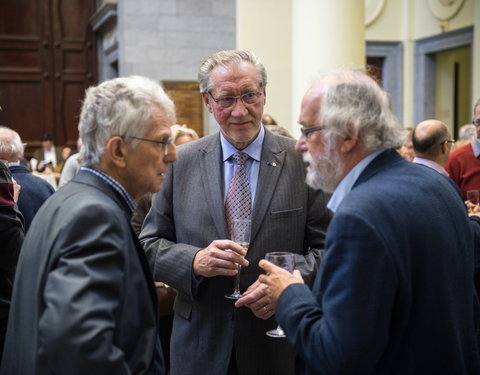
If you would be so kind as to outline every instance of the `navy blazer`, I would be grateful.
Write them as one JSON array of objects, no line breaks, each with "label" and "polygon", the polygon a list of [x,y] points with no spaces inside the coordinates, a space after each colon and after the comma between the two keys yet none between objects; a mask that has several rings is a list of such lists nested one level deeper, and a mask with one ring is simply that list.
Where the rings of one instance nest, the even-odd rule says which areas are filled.
[{"label": "navy blazer", "polygon": [[303,374],[399,374],[480,374],[480,363],[476,337],[478,302],[474,297],[473,276],[473,239],[464,205],[451,181],[433,170],[405,161],[395,151],[386,151],[375,158],[361,174],[354,187],[341,203],[330,224],[327,234],[326,255],[321,264],[312,292],[302,284],[291,285],[281,295],[277,305],[277,318],[299,354],[299,372]]},{"label": "navy blazer", "polygon": [[18,206],[25,220],[25,230],[28,230],[35,215],[44,202],[55,192],[53,186],[46,181],[39,177],[32,175],[24,165],[10,165],[9,169],[13,177],[21,187],[21,189],[18,201]]}]

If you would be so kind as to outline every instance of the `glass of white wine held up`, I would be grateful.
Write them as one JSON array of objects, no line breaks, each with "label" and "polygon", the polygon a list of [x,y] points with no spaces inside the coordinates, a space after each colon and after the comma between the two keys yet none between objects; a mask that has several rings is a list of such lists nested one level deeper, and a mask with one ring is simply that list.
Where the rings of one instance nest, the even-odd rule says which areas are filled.
[{"label": "glass of white wine held up", "polygon": [[[232,238],[231,239],[238,244],[243,247],[247,252],[250,244],[251,226],[251,219],[233,219],[232,235],[231,233]],[[224,295],[226,298],[233,299],[238,299],[242,297],[240,290],[240,281],[241,265],[237,264],[237,275],[235,281],[235,287],[233,293]]]}]

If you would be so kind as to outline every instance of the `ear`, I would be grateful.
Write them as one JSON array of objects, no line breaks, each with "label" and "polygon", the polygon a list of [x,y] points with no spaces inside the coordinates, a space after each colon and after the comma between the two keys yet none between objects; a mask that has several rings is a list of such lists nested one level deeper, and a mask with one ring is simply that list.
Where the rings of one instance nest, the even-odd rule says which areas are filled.
[{"label": "ear", "polygon": [[211,99],[208,94],[209,93],[203,93],[201,94],[204,102],[207,108],[210,113],[213,113],[213,110],[211,101],[210,101]]},{"label": "ear", "polygon": [[264,99],[264,106],[266,103],[266,88],[263,89]]},{"label": "ear", "polygon": [[357,135],[353,135],[351,131],[340,141],[340,151],[343,153],[347,153],[349,152],[356,147],[357,143],[358,143],[358,139]]},{"label": "ear", "polygon": [[105,152],[108,156],[111,162],[116,166],[122,168],[126,167],[126,157],[128,153],[128,148],[126,144],[123,139],[119,136],[114,136],[108,140],[106,145]]}]

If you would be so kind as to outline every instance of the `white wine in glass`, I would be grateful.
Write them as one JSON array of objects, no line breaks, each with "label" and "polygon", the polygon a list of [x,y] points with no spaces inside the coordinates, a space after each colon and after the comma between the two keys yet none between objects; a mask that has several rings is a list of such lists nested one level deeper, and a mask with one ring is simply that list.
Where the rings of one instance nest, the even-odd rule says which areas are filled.
[{"label": "white wine in glass", "polygon": [[[251,224],[251,219],[233,219],[232,240],[244,248],[245,251],[249,251],[248,250],[250,242]],[[235,281],[235,287],[233,293],[224,295],[226,298],[233,299],[238,299],[242,297],[242,293],[240,291],[240,281],[241,265],[237,264],[237,275]]]},{"label": "white wine in glass", "polygon": [[[293,273],[295,266],[295,257],[294,253],[286,252],[270,252],[265,255],[265,259],[273,264],[282,268],[292,273]],[[282,328],[279,325],[274,329],[266,332],[267,336],[275,338],[285,338],[286,336]]]}]

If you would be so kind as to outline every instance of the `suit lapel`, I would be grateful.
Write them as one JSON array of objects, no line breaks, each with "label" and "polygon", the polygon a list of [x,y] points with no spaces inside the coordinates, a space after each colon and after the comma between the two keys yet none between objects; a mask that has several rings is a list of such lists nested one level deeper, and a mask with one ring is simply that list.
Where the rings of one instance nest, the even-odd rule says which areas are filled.
[{"label": "suit lapel", "polygon": [[286,151],[280,148],[276,140],[274,135],[266,131],[265,136],[260,163],[259,173],[254,205],[252,215],[252,226],[251,241],[253,242],[269,206],[274,193],[275,189],[283,168],[286,155]]},{"label": "suit lapel", "polygon": [[215,226],[220,238],[229,238],[225,217],[224,204],[222,152],[221,153],[220,138],[218,133],[211,137],[211,141],[206,145],[204,149],[200,150],[200,171],[203,184],[204,193],[203,195],[207,201]]}]

